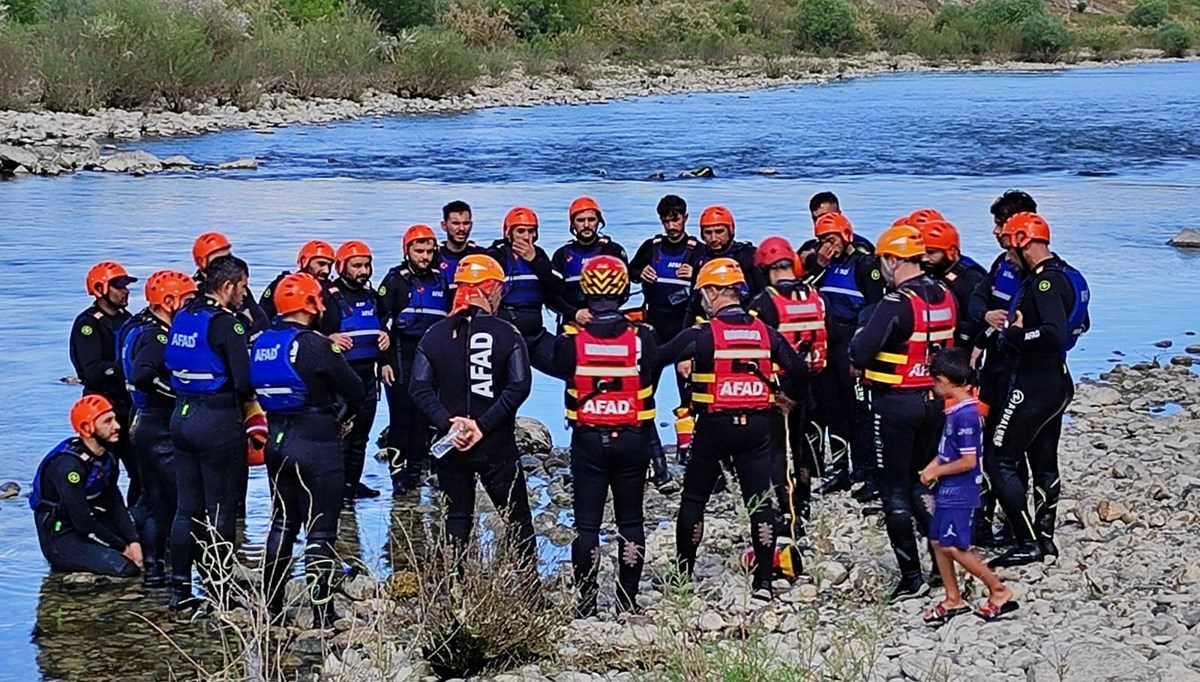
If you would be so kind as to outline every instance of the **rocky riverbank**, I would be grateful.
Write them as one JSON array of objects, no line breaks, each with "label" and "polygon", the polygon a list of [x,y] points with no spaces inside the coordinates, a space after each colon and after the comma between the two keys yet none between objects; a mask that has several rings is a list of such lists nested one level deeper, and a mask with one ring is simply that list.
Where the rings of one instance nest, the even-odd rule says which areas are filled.
[{"label": "rocky riverbank", "polygon": [[[639,599],[645,614],[615,618],[609,614],[564,625],[548,659],[490,677],[497,682],[571,682],[650,679],[907,680],[1200,680],[1200,482],[1195,465],[1200,446],[1200,378],[1190,371],[1191,358],[1183,356],[1166,365],[1117,366],[1095,383],[1079,384],[1061,444],[1063,496],[1059,509],[1058,560],[1001,572],[1022,605],[1016,615],[992,624],[965,615],[936,630],[919,622],[928,602],[914,601],[890,607],[881,603],[896,566],[877,516],[864,518],[845,495],[818,502],[805,556],[808,576],[792,584],[780,583],[778,600],[764,607],[751,604],[747,578],[735,559],[744,546],[744,524],[730,494],[718,495],[710,509],[694,592],[670,586],[667,576],[678,500],[650,492],[647,505],[649,569]],[[425,663],[364,645],[326,652],[324,673],[328,679],[434,679]],[[525,459],[526,466],[561,491],[564,452]],[[611,605],[615,546],[605,547],[602,606]],[[968,597],[982,598],[981,585],[968,583]],[[361,580],[357,588],[371,594],[370,581]],[[566,501],[556,494],[548,513]]]},{"label": "rocky riverbank", "polygon": [[519,69],[490,82],[482,82],[465,95],[436,100],[403,98],[395,95],[369,92],[358,100],[303,99],[281,94],[263,95],[257,107],[248,110],[208,101],[183,112],[104,109],[83,115],[41,111],[29,112],[0,111],[0,175],[55,175],[83,170],[145,174],[175,169],[196,170],[223,170],[252,167],[251,159],[231,159],[223,165],[200,166],[183,157],[159,159],[135,149],[139,140],[244,129],[270,134],[274,128],[296,125],[322,125],[336,121],[368,117],[452,113],[493,107],[599,103],[623,98],[697,92],[730,92],[819,83],[891,73],[939,71],[1040,71],[1140,63],[1162,59],[1158,50],[1140,50],[1135,58],[1117,62],[1080,62],[1072,65],[1008,62],[954,63],[926,61],[911,55],[874,54],[840,58],[745,58],[720,66],[678,62],[645,67],[605,63],[576,73],[528,75]]}]

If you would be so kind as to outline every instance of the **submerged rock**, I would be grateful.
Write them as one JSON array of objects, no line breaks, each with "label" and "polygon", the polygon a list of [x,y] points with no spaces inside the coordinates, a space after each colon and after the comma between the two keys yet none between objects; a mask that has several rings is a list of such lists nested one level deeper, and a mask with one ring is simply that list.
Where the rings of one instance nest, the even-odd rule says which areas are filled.
[{"label": "submerged rock", "polygon": [[21,487],[16,481],[9,481],[0,485],[0,499],[10,499],[18,497],[21,491]]},{"label": "submerged rock", "polygon": [[1200,230],[1185,228],[1178,233],[1177,235],[1167,242],[1167,245],[1184,248],[1200,248]]},{"label": "submerged rock", "polygon": [[157,172],[162,170],[163,166],[162,161],[152,154],[140,150],[131,152],[121,152],[104,159],[93,165],[93,169],[108,172],[123,173],[144,172]]},{"label": "submerged rock", "polygon": [[258,160],[254,158],[245,158],[223,163],[218,165],[218,170],[252,170],[258,168]]}]

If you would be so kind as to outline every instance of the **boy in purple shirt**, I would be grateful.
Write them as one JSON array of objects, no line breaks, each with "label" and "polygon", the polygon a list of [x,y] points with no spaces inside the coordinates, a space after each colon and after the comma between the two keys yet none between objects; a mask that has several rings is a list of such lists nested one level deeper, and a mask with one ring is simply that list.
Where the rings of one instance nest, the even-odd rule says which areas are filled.
[{"label": "boy in purple shirt", "polygon": [[930,528],[930,537],[940,574],[945,586],[945,599],[926,612],[923,621],[936,626],[973,609],[962,600],[955,569],[955,562],[983,582],[989,591],[989,599],[975,610],[976,615],[990,621],[1016,610],[1018,606],[1011,591],[971,550],[973,518],[980,501],[982,421],[978,402],[970,392],[972,370],[969,355],[965,349],[949,348],[939,352],[931,363],[930,372],[935,381],[934,392],[949,403],[937,456],[919,473],[922,485],[936,484],[935,506]]}]

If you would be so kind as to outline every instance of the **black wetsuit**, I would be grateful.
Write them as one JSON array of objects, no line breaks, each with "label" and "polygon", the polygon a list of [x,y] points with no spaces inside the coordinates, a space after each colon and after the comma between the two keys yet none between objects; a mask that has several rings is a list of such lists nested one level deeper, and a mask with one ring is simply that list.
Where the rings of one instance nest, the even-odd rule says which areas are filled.
[{"label": "black wetsuit", "polygon": [[[343,502],[349,504],[355,499],[366,461],[366,451],[375,419],[380,392],[378,375],[380,365],[385,359],[384,353],[378,350],[378,339],[364,333],[351,336],[355,346],[344,354],[355,373],[364,386],[365,396],[360,408],[353,418],[352,428],[343,440],[345,445],[345,486]],[[368,281],[365,287],[343,277],[336,280],[331,286],[329,292],[338,319],[337,332],[351,333],[352,319],[360,309],[377,310],[377,293]],[[376,315],[381,332],[382,323]]]},{"label": "black wetsuit", "polygon": [[[598,585],[600,531],[603,521],[605,504],[611,488],[614,514],[618,532],[618,608],[627,609],[634,606],[645,558],[644,495],[647,469],[656,438],[653,415],[633,425],[585,425],[573,420],[571,447],[571,468],[574,498],[573,508],[577,536],[571,546],[576,584],[580,591],[581,615],[589,615],[595,611]],[[616,339],[633,326],[641,353],[636,356],[637,386],[652,387],[657,376],[657,336],[649,326],[630,323],[620,312],[614,311],[596,313],[584,330],[599,339]],[[573,383],[577,367],[577,330],[572,324],[555,340],[552,365],[556,376]],[[639,404],[642,410],[653,411],[654,402],[652,393]],[[618,379],[622,386],[633,385],[634,378]],[[576,414],[586,406],[575,405]],[[602,393],[591,398],[603,398]]]},{"label": "black wetsuit", "polygon": [[[236,494],[246,468],[246,436],[243,425],[243,406],[255,397],[249,379],[248,331],[241,317],[223,308],[211,296],[198,296],[177,315],[168,336],[167,362],[178,398],[171,420],[171,434],[176,447],[175,462],[178,502],[171,535],[171,578],[177,602],[190,596],[192,562],[198,558],[200,575],[209,588],[226,575],[232,566],[238,501]],[[175,337],[181,333],[180,321],[187,311],[199,312],[207,308],[212,315],[204,342],[219,361],[213,375],[222,383],[215,391],[182,385],[177,380],[181,367],[172,363],[171,356]],[[196,555],[196,538],[202,539],[203,551]],[[180,351],[184,355],[193,350],[189,347]]]},{"label": "black wetsuit", "polygon": [[988,276],[987,271],[973,261],[960,258],[942,272],[929,272],[934,279],[943,283],[954,296],[959,314],[955,335],[955,346],[970,348],[985,323],[980,319],[974,319],[970,313],[971,297],[977,288]]},{"label": "black wetsuit", "polygon": [[[645,241],[637,251],[629,267],[631,282],[640,283],[644,300],[645,322],[653,328],[660,342],[667,342],[692,323],[688,316],[689,303],[691,299],[691,278],[685,280],[677,276],[678,267],[687,263],[696,271],[700,267],[701,243],[695,238],[686,234],[677,242],[672,242],[662,234]],[[686,379],[671,369],[675,377],[682,404],[686,404]],[[658,277],[654,283],[642,280],[642,272],[648,266],[654,268]]]},{"label": "black wetsuit", "polygon": [[[295,322],[279,319],[255,344],[253,377],[259,399],[267,413],[270,431],[265,456],[272,497],[271,526],[267,539],[265,566],[266,593],[270,612],[277,614],[282,611],[294,544],[302,526],[306,534],[305,557],[306,580],[318,623],[329,624],[332,616],[331,595],[339,512],[344,490],[344,450],[339,431],[344,419],[357,413],[364,400],[363,383],[342,356],[339,348],[328,338]],[[258,354],[260,349],[270,350],[282,338],[292,338],[287,348],[270,354],[275,367],[290,365],[293,383],[286,384],[296,405],[277,406],[265,392],[261,377],[271,374]]]},{"label": "black wetsuit", "polygon": [[138,574],[139,567],[122,554],[129,544],[139,539],[117,484],[118,474],[115,457],[107,451],[98,456],[91,453],[79,438],[74,438],[66,442],[45,460],[38,470],[37,500],[32,500],[39,544],[44,556],[55,571],[78,571],[128,578]]},{"label": "black wetsuit", "polygon": [[[870,381],[867,393],[873,424],[873,435],[876,448],[877,484],[880,491],[888,537],[897,559],[903,581],[921,579],[921,568],[913,527],[914,518],[920,532],[927,537],[930,518],[930,506],[924,502],[930,491],[919,484],[919,471],[933,459],[944,420],[943,403],[935,398],[930,388],[909,388]],[[891,291],[875,306],[867,323],[853,338],[849,346],[849,361],[856,369],[865,370],[872,366],[880,352],[907,355],[914,330],[913,304],[901,293]],[[931,304],[943,303],[949,292],[924,274],[901,283],[899,288]]]},{"label": "black wetsuit", "polygon": [[554,275],[558,278],[557,293],[549,297],[548,306],[559,315],[559,332],[564,323],[573,323],[578,311],[588,307],[580,283],[580,277],[583,265],[587,259],[602,255],[613,256],[627,263],[629,259],[624,248],[606,236],[596,236],[592,243],[584,244],[575,239],[558,248],[551,258],[551,265]]},{"label": "black wetsuit", "polygon": [[171,436],[170,423],[176,400],[164,358],[164,351],[170,326],[146,309],[131,322],[145,327],[129,350],[131,371],[126,381],[145,397],[145,405],[136,409],[131,428],[131,439],[138,458],[143,487],[142,505],[145,515],[142,533],[144,562],[148,576],[153,575],[157,581],[166,557],[167,543],[177,506],[177,485],[175,469],[175,447]]},{"label": "black wetsuit", "polygon": [[[693,411],[698,413],[692,445],[692,454],[685,473],[676,530],[677,553],[680,570],[690,576],[694,570],[698,548],[702,537],[705,509],[721,471],[721,460],[731,458],[750,516],[750,538],[755,556],[754,582],[756,589],[769,588],[773,573],[775,541],[779,523],[777,511],[771,501],[773,460],[771,410],[766,408],[760,410],[710,411],[702,406],[693,394]],[[714,372],[714,335],[710,323],[687,328],[659,350],[659,363],[673,363],[688,359],[693,359],[692,376]],[[803,360],[783,337],[773,329],[765,327],[769,335],[771,360],[788,374],[804,373]],[[717,317],[732,324],[747,324],[753,318],[738,305],[730,305],[717,312]]]},{"label": "black wetsuit", "polygon": [[137,506],[141,491],[141,487],[136,455],[130,440],[131,399],[126,389],[120,366],[117,339],[120,329],[132,316],[127,310],[121,309],[110,315],[101,310],[96,303],[77,315],[72,327],[69,343],[70,359],[83,386],[83,395],[97,394],[109,399],[121,428],[119,439],[111,448],[114,455],[118,458],[128,477],[127,502],[129,507]]},{"label": "black wetsuit", "polygon": [[433,326],[418,345],[410,391],[414,400],[441,435],[449,432],[451,416],[474,418],[484,437],[467,451],[452,450],[433,463],[439,486],[448,499],[446,531],[457,546],[465,546],[474,524],[475,495],[478,478],[493,503],[507,518],[509,538],[532,564],[535,552],[534,533],[525,476],[520,467],[515,437],[516,412],[531,393],[531,372],[526,345],[519,331],[510,323],[472,306]]},{"label": "black wetsuit", "polygon": [[[1023,281],[1015,302],[1015,311],[1022,315],[1022,327],[1013,326],[1015,315],[1011,313],[999,343],[1014,360],[1006,401],[991,409],[999,414],[992,438],[994,448],[997,496],[1019,545],[1031,546],[1037,540],[1047,552],[1057,554],[1052,542],[1061,487],[1058,466],[1058,448],[1064,412],[1074,395],[1073,380],[1066,363],[1066,346],[1070,334],[1069,319],[1075,304],[1075,291],[1070,280],[1063,270],[1064,262],[1054,255],[1037,265]],[[1020,463],[1027,458],[1034,488],[1034,512],[1031,520],[1026,504],[1026,488],[1020,474]]]},{"label": "black wetsuit", "polygon": [[[326,310],[317,319],[314,329],[320,333],[328,335],[338,331],[338,317],[335,305],[330,293],[330,282],[326,279],[318,279],[322,289],[322,301]],[[275,305],[273,295],[279,284],[285,277],[293,273],[289,271],[282,271],[263,291],[259,299],[259,305],[268,323],[272,323],[278,314]]]},{"label": "black wetsuit", "polygon": [[497,240],[485,252],[498,262],[506,274],[505,292],[496,316],[513,324],[523,336],[534,367],[545,373],[550,373],[550,367],[543,365],[543,359],[548,357],[550,353],[541,347],[552,343],[553,337],[546,333],[542,311],[560,293],[561,281],[555,274],[550,259],[542,248],[534,245],[535,255],[532,261],[525,261],[513,251],[511,241]]}]

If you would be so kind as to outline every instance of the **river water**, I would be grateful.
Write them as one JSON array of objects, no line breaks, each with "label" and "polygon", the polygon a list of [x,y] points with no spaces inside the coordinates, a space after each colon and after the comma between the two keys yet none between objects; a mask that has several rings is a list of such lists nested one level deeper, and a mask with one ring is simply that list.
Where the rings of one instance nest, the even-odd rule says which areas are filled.
[{"label": "river water", "polygon": [[[631,250],[658,229],[653,207],[662,193],[681,193],[695,209],[720,201],[733,209],[743,240],[781,234],[798,241],[809,234],[806,199],[817,190],[835,190],[858,230],[873,238],[898,214],[934,205],[961,229],[965,252],[986,264],[995,254],[988,203],[1003,190],[1019,186],[1035,196],[1054,230],[1054,249],[1086,274],[1093,288],[1092,329],[1070,356],[1076,376],[1094,375],[1118,359],[1141,360],[1197,343],[1200,255],[1163,246],[1179,228],[1200,226],[1200,62],[1046,73],[904,75],[752,93],[670,96],[597,105],[496,109],[460,115],[380,119],[163,141],[141,145],[157,155],[184,154],[203,164],[254,155],[262,162],[258,171],[166,174],[143,178],[84,173],[61,178],[0,183],[0,287],[5,323],[0,328],[0,375],[7,387],[0,415],[0,480],[18,480],[26,491],[39,457],[68,432],[66,410],[79,391],[57,381],[71,373],[65,342],[73,316],[89,303],[82,291],[83,272],[96,260],[116,258],[141,278],[162,266],[190,270],[190,242],[202,230],[223,230],[252,266],[256,292],[291,261],[303,240],[365,238],[376,251],[377,277],[400,257],[400,233],[412,222],[436,224],[442,203],[463,198],[475,207],[477,240],[496,238],[502,214],[517,202],[534,206],[542,217],[542,245],[550,250],[567,239],[565,207],[578,194],[590,194],[605,208],[608,234]],[[73,592],[50,576],[37,546],[24,498],[0,503],[0,679],[161,679],[181,658],[132,611],[166,624],[161,592],[146,600],[135,585]],[[361,504],[354,520],[366,563],[376,565],[389,526],[408,524],[415,515],[386,497]],[[557,443],[565,444],[559,384],[540,376],[524,413],[549,423]],[[268,503],[261,471],[252,484],[248,538],[261,543]],[[703,164],[715,168],[715,180],[646,181],[659,170],[669,178]],[[195,627],[171,622],[166,628],[190,647],[204,637]],[[385,469],[370,461],[366,482],[386,489]],[[1170,351],[1152,345],[1163,338],[1175,342]],[[659,402],[673,405],[672,387]],[[142,307],[140,287],[131,307]]]}]

